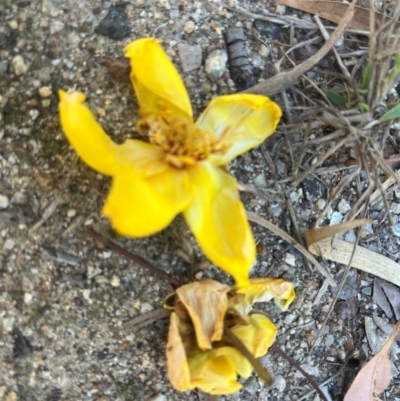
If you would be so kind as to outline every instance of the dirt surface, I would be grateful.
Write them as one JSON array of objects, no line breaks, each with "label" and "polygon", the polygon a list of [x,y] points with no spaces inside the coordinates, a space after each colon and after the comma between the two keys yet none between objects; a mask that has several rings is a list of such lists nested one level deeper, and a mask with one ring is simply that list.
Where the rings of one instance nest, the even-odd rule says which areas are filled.
[{"label": "dirt surface", "polygon": [[[172,291],[170,285],[94,241],[87,233],[86,227],[90,226],[161,268],[183,283],[210,277],[231,284],[230,279],[210,264],[201,253],[180,216],[161,234],[140,240],[117,237],[100,212],[111,182],[82,163],[69,146],[61,130],[57,112],[57,90],[74,88],[87,94],[87,103],[109,135],[117,142],[133,136],[139,108],[130,84],[118,80],[98,62],[100,56],[113,60],[123,57],[124,48],[131,40],[146,36],[157,37],[182,75],[197,116],[214,96],[236,92],[273,73],[273,64],[292,38],[291,28],[257,20],[223,6],[220,1],[139,0],[118,4],[108,1],[79,0],[0,0],[0,398],[6,401],[113,400],[200,400],[196,392],[178,393],[169,384],[166,375],[165,350],[168,322],[165,318],[138,330],[126,325],[133,317],[161,308],[163,299]],[[322,290],[323,279],[306,265],[301,255],[284,241],[258,226],[253,225],[259,256],[252,272],[253,277],[269,276],[282,277],[294,281],[298,296],[288,312],[282,313],[272,305],[257,305],[270,314],[280,330],[277,343],[317,381],[332,400],[340,400],[359,367],[374,354],[365,334],[365,319],[374,313],[389,321],[389,317],[372,300],[373,276],[352,270],[334,313],[311,351],[311,345],[333,299],[331,289]],[[271,221],[299,240],[305,230],[313,225],[330,193],[349,169],[325,170],[323,174],[314,174],[293,189],[289,184],[295,167],[291,158],[299,151],[304,132],[282,127],[273,138],[258,148],[236,159],[229,168],[245,188],[242,199],[248,209]],[[261,360],[275,376],[275,385],[269,389],[254,375],[247,380],[241,392],[220,400],[318,400],[308,381],[283,358],[271,352]],[[369,216],[374,220],[364,245],[397,261],[400,254],[400,227],[387,228],[387,216],[382,202],[371,206]],[[228,67],[224,32],[233,27],[243,28],[246,49],[243,74]],[[309,22],[309,15],[266,2],[230,1],[227,6],[239,7],[258,15],[285,13]],[[351,185],[332,206],[325,223],[341,221],[358,197],[357,186]],[[284,123],[289,124],[303,111],[302,94],[293,90],[286,100],[280,95],[273,98],[284,108]],[[392,186],[387,195],[392,204],[392,219],[397,223],[400,210],[400,189]],[[335,59],[330,55],[307,76],[317,82],[325,79],[320,70],[331,66]],[[324,150],[325,145],[309,145],[303,166],[310,164]],[[400,400],[397,375],[386,393],[386,400]],[[323,167],[334,167],[353,155],[339,151]],[[324,264],[337,282],[345,267],[328,261]],[[299,63],[315,51],[315,44],[298,49],[296,59]],[[395,347],[392,356],[394,374],[400,368]],[[346,233],[346,241],[355,242],[355,232]],[[393,135],[393,145],[398,154],[397,136]],[[367,42],[351,43],[355,50]],[[294,107],[291,113],[286,113],[285,104]],[[295,30],[303,38],[307,31]],[[320,384],[338,374],[327,385]],[[217,67],[209,67],[211,58]]]}]

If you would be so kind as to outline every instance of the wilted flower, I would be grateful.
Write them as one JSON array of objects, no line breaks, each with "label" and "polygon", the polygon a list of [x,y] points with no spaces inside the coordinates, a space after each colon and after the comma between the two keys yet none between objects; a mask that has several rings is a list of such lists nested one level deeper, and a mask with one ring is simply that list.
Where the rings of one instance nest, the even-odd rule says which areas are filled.
[{"label": "wilted flower", "polygon": [[281,115],[279,107],[266,97],[246,94],[223,96],[213,99],[198,120],[194,124],[190,101],[182,81],[173,65],[156,40],[147,38],[136,40],[126,47],[126,56],[131,62],[131,78],[140,106],[140,120],[137,125],[137,130],[147,141],[127,140],[121,145],[114,143],[95,120],[91,112],[83,104],[86,95],[78,92],[68,93],[60,91],[60,114],[63,130],[76,151],[87,164],[99,172],[113,177],[112,187],[102,212],[110,218],[112,225],[120,234],[135,237],[141,237],[153,234],[165,228],[177,214],[182,212],[191,230],[205,253],[213,263],[234,276],[238,284],[247,284],[248,271],[255,259],[255,245],[245,211],[239,197],[236,180],[223,169],[225,165],[240,154],[261,143],[274,132]]},{"label": "wilted flower", "polygon": [[250,281],[249,285],[238,289],[210,280],[191,283],[178,288],[167,301],[167,306],[172,310],[167,348],[167,358],[168,376],[173,386],[180,392],[197,388],[211,394],[230,394],[239,390],[242,386],[237,380],[237,374],[247,379],[253,370],[250,362],[223,336],[224,328],[228,328],[238,337],[255,358],[265,355],[275,339],[277,330],[273,323],[265,316],[257,313],[249,314],[252,303],[274,298],[285,310],[295,297],[293,283],[278,279],[261,278]]}]

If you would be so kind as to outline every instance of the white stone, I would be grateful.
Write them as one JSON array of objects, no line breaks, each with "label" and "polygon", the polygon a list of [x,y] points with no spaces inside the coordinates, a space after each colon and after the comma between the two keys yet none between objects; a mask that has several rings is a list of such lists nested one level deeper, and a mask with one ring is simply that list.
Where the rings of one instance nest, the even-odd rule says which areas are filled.
[{"label": "white stone", "polygon": [[7,196],[3,195],[0,194],[0,209],[6,209],[9,205],[9,200]]},{"label": "white stone", "polygon": [[12,64],[15,74],[18,76],[24,75],[27,71],[28,70],[28,66],[26,65],[22,56],[18,55],[12,59]]},{"label": "white stone", "polygon": [[18,22],[16,20],[12,20],[8,22],[9,27],[13,30],[17,30],[18,28]]},{"label": "white stone", "polygon": [[44,87],[39,88],[39,93],[42,98],[47,98],[51,96],[52,95],[52,91],[50,87],[46,86],[42,86]]},{"label": "white stone", "polygon": [[76,210],[71,208],[71,210],[70,208],[67,212],[67,217],[70,218],[74,217],[76,214],[77,213]]},{"label": "white stone", "polygon": [[344,215],[345,214],[351,209],[351,207],[348,201],[342,198],[339,203],[338,205],[338,209],[340,213]]},{"label": "white stone", "polygon": [[224,50],[213,50],[209,55],[206,60],[205,65],[205,70],[208,76],[212,81],[216,81],[220,79],[223,75],[225,71],[226,65],[228,59],[227,54]]},{"label": "white stone", "polygon": [[339,212],[333,212],[330,221],[330,225],[333,225],[338,224],[342,221],[343,217],[343,215]]},{"label": "white stone", "polygon": [[3,318],[2,323],[3,330],[6,332],[11,332],[13,329],[15,321],[15,317],[9,317],[7,318]]},{"label": "white stone", "polygon": [[113,287],[119,287],[120,285],[120,278],[118,276],[114,275],[113,277],[112,275],[111,281],[112,282],[110,282]]},{"label": "white stone", "polygon": [[319,199],[318,199],[316,203],[316,207],[320,210],[323,210],[325,208],[326,204],[326,200],[321,198]]},{"label": "white stone", "polygon": [[57,33],[63,30],[65,26],[65,25],[62,21],[58,20],[52,20],[50,23],[50,33],[53,34]]},{"label": "white stone", "polygon": [[194,31],[196,27],[194,22],[190,20],[191,21],[186,22],[186,23],[183,30],[184,30],[185,33],[190,33],[194,32]]},{"label": "white stone", "polygon": [[143,302],[140,306],[140,311],[142,314],[145,313],[152,311],[153,309],[152,305],[151,305],[147,302]]},{"label": "white stone", "polygon": [[270,52],[268,48],[264,45],[262,44],[259,49],[259,52],[260,56],[265,58],[269,56]]},{"label": "white stone", "polygon": [[4,242],[4,246],[3,246],[5,250],[11,250],[13,249],[15,245],[15,241],[12,239],[8,239]]}]

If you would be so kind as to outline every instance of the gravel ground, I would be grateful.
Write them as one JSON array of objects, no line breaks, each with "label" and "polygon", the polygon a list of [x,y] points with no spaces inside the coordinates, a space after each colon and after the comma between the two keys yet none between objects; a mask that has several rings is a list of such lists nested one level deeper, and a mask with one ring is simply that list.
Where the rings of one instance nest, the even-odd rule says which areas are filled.
[{"label": "gravel ground", "polygon": [[[213,278],[229,283],[229,278],[206,261],[180,218],[161,234],[140,241],[116,237],[99,213],[111,182],[79,161],[62,134],[57,113],[57,89],[75,88],[86,93],[89,106],[107,132],[117,141],[134,136],[138,107],[131,85],[117,80],[98,62],[100,56],[112,60],[122,57],[124,47],[133,39],[149,36],[158,38],[182,75],[197,115],[215,95],[237,92],[245,83],[237,71],[228,71],[224,33],[231,27],[243,27],[250,57],[246,62],[247,83],[267,76],[278,52],[276,43],[288,37],[290,30],[273,24],[253,27],[253,20],[221,6],[221,1],[137,0],[117,5],[111,1],[81,0],[1,0],[0,7],[0,396],[4,401],[113,400],[199,400],[197,392],[177,393],[166,379],[165,350],[168,321],[162,319],[138,330],[126,328],[126,323],[134,317],[159,308],[171,289],[169,285],[104,247],[87,235],[86,227],[90,226],[163,269],[183,283],[203,278]],[[320,383],[339,372],[338,376],[325,389],[333,400],[339,400],[359,365],[372,356],[365,334],[364,318],[377,308],[371,301],[373,276],[353,271],[334,314],[312,352],[310,346],[334,296],[327,290],[318,302],[314,302],[324,280],[307,269],[300,254],[281,240],[255,225],[259,257],[252,273],[254,277],[268,275],[290,279],[296,284],[298,297],[288,312],[282,313],[270,305],[259,305],[271,314],[280,330],[278,344]],[[283,141],[282,132],[278,132],[275,139],[239,158],[230,165],[231,172],[248,187],[242,198],[247,207],[294,235],[295,231],[283,192],[294,206],[300,231],[310,227],[320,212],[330,188],[340,182],[341,172],[326,175],[321,179],[311,177],[299,187],[289,190],[286,182],[288,153],[277,156],[274,171],[266,156],[268,149]],[[312,388],[299,372],[279,356],[271,353],[261,360],[275,374],[275,385],[268,390],[256,376],[249,377],[241,392],[221,400],[298,400]],[[356,198],[356,189],[351,188],[334,205],[329,217],[340,221]],[[248,11],[256,13],[284,12],[271,3],[244,1],[239,4]],[[399,248],[397,234],[386,230],[382,238],[388,253],[398,258]],[[331,274],[339,281],[343,266],[328,262]],[[387,400],[399,400],[398,389],[392,384],[387,393]],[[378,204],[373,211],[377,220],[384,206]],[[390,193],[395,205],[398,199],[396,189]],[[378,241],[368,244],[379,250]],[[319,399],[314,395],[308,395],[305,400]],[[393,212],[398,218],[400,206]]]}]

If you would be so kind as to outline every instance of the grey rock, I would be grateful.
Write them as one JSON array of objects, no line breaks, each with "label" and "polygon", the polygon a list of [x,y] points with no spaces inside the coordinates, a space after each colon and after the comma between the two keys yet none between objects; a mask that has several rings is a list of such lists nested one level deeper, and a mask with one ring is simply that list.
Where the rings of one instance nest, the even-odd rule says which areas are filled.
[{"label": "grey rock", "polygon": [[4,60],[0,61],[0,76],[5,76],[7,74],[8,68],[9,63],[8,60]]},{"label": "grey rock", "polygon": [[316,202],[318,199],[323,197],[323,188],[322,183],[318,180],[314,178],[309,176],[310,177],[307,177],[303,180],[302,185],[305,195],[306,199],[311,202]]},{"label": "grey rock", "polygon": [[395,224],[390,227],[391,231],[396,237],[400,237],[400,223],[396,223],[398,224]]},{"label": "grey rock", "polygon": [[27,196],[25,192],[19,191],[13,195],[13,196],[11,200],[11,204],[20,205],[27,203]]},{"label": "grey rock", "polygon": [[251,376],[245,383],[244,385],[244,389],[249,393],[252,395],[255,395],[256,393],[260,388],[260,386],[255,376]]},{"label": "grey rock", "polygon": [[277,203],[278,204],[272,204],[270,208],[270,210],[271,214],[275,217],[279,217],[282,213],[282,210],[281,205]]},{"label": "grey rock", "polygon": [[208,76],[212,81],[216,81],[221,78],[225,71],[226,67],[227,57],[227,53],[223,50],[213,50],[209,55],[206,60],[205,65],[205,70]]},{"label": "grey rock", "polygon": [[102,35],[106,36],[114,40],[121,40],[127,37],[131,34],[131,29],[129,25],[128,17],[122,6],[118,7],[118,6],[111,5],[107,14],[97,27],[95,28],[95,32]]},{"label": "grey rock", "polygon": [[274,377],[274,381],[273,386],[274,387],[281,393],[285,390],[287,384],[285,379],[282,375],[278,375]]},{"label": "grey rock", "polygon": [[201,67],[202,59],[202,54],[200,46],[192,46],[185,43],[178,43],[178,50],[181,61],[183,71],[188,72],[197,69]]},{"label": "grey rock", "polygon": [[325,346],[328,348],[333,344],[335,339],[333,335],[331,334],[329,334],[325,336],[324,341]]},{"label": "grey rock", "polygon": [[265,173],[262,173],[258,175],[257,176],[254,180],[254,185],[261,188],[265,188],[267,185],[266,176],[265,178]]},{"label": "grey rock", "polygon": [[367,296],[371,296],[372,294],[372,288],[370,287],[365,287],[361,289],[361,293]]},{"label": "grey rock", "polygon": [[[357,296],[358,290],[359,285],[357,281],[358,274],[356,270],[352,268],[349,272],[347,276],[341,292],[340,293],[339,298],[344,300],[348,300]],[[339,283],[343,277],[344,271],[338,273],[335,279],[336,282]],[[331,289],[332,294],[335,295],[337,291],[337,286]]]}]

